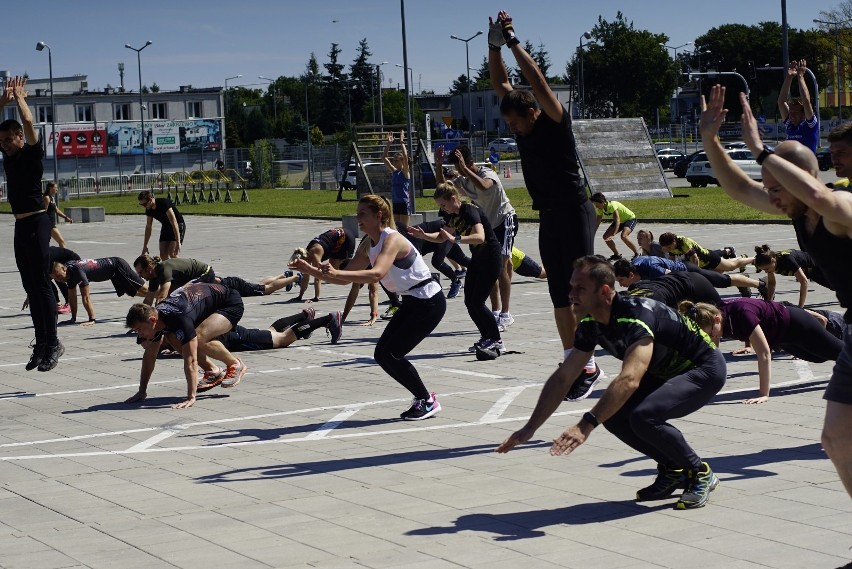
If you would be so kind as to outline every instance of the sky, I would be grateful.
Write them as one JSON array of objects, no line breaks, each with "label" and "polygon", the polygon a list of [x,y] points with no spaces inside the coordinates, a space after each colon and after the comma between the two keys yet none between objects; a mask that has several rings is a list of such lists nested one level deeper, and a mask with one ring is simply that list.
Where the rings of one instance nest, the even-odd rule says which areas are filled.
[{"label": "sky", "polygon": [[[258,77],[299,76],[313,51],[322,66],[334,41],[343,49],[339,59],[348,66],[355,59],[358,42],[366,37],[374,63],[389,62],[383,66],[384,87],[404,82],[401,0],[138,0],[132,3],[125,0],[32,0],[5,4],[2,12],[4,32],[0,38],[0,69],[34,78],[48,78],[48,52],[34,49],[39,40],[51,46],[54,77],[88,74],[89,90],[120,85],[117,63],[125,62],[125,89],[138,90],[137,54],[123,46],[127,43],[137,48],[149,40],[154,43],[141,51],[143,84],[157,83],[162,90],[176,90],[179,86],[208,87],[223,86],[229,76],[228,86],[266,87]],[[407,51],[415,92],[430,90],[443,94],[466,68],[464,43],[450,38],[452,34],[466,39],[482,29],[486,33],[469,42],[470,67],[477,69],[487,51],[487,23],[501,8],[510,12],[520,41],[543,43],[551,58],[551,74],[561,71],[582,37],[600,18],[613,22],[619,9],[636,28],[667,35],[671,46],[685,44],[714,27],[729,23],[756,24],[762,21],[781,21],[781,0],[537,0],[490,2],[471,0],[404,0]],[[788,24],[793,28],[810,29],[821,11],[836,8],[842,0],[787,0]]]}]

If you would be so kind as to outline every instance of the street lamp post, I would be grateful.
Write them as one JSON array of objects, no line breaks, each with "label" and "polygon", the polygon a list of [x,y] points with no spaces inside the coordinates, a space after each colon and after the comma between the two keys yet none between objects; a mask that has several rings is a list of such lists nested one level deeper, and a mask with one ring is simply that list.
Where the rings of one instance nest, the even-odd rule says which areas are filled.
[{"label": "street lamp post", "polygon": [[142,166],[143,174],[147,172],[147,166],[145,152],[145,129],[144,122],[142,85],[141,66],[141,51],[153,43],[152,41],[148,40],[141,48],[135,48],[129,44],[125,44],[125,48],[135,51],[137,55],[138,72],[139,82],[139,96],[140,112],[141,134]]},{"label": "street lamp post", "polygon": [[[667,49],[674,49],[674,60],[677,65],[677,50],[689,45],[693,45],[694,42],[690,41],[685,43],[678,46],[670,46],[664,43],[658,44]],[[675,85],[675,115],[679,117],[679,89],[677,85]],[[677,69],[676,72],[676,80],[678,76]]]},{"label": "street lamp post", "polygon": [[583,47],[583,39],[587,40],[586,46],[593,42],[589,41],[592,37],[590,32],[586,31],[580,36],[579,53],[578,82],[578,93],[580,101],[580,118],[584,119],[586,113],[584,80]]},{"label": "street lamp post", "polygon": [[308,161],[307,165],[308,177],[308,189],[312,190],[312,151],[311,132],[309,110],[309,104],[308,89],[309,81],[313,76],[306,73],[305,76],[305,111],[306,129],[307,141]]},{"label": "street lamp post", "polygon": [[53,155],[53,160],[54,182],[58,184],[58,164],[56,150],[56,137],[55,114],[54,91],[52,65],[52,54],[50,46],[45,43],[46,42],[39,41],[36,46],[36,51],[41,51],[46,48],[48,49],[49,67],[49,80],[50,90],[51,112],[51,120],[52,130],[51,135]]},{"label": "street lamp post", "polygon": [[350,133],[352,130],[352,121],[351,98],[351,91],[353,82],[361,82],[357,79],[346,78],[345,80],[346,84],[348,113],[348,125]]},{"label": "street lamp post", "polygon": [[482,34],[483,30],[479,30],[472,36],[468,38],[462,38],[455,35],[450,35],[451,38],[465,43],[466,58],[467,92],[468,103],[469,139],[470,143],[472,143],[472,105],[471,94],[469,52],[469,42]]},{"label": "street lamp post", "polygon": [[842,122],[842,101],[841,96],[842,92],[841,71],[841,55],[839,37],[840,26],[852,22],[852,19],[840,21],[830,21],[817,19],[813,19],[814,23],[822,24],[828,26],[832,26],[834,31],[836,48],[836,62],[835,66],[836,78],[836,88],[835,95],[837,103],[838,120]]},{"label": "street lamp post", "polygon": [[383,113],[382,84],[383,84],[382,77],[382,73],[381,66],[385,65],[389,63],[388,61],[384,61],[374,67],[376,67],[378,87],[379,111],[379,117],[380,131],[383,132]]},{"label": "street lamp post", "polygon": [[227,115],[228,105],[228,81],[231,80],[241,78],[243,74],[238,74],[238,75],[226,78],[225,77],[224,83],[225,87],[224,88],[225,92],[224,96],[223,105],[224,114]]},{"label": "street lamp post", "polygon": [[273,102],[273,112],[275,121],[277,122],[277,108],[275,80],[262,76],[258,76],[258,79],[268,82],[271,86]]}]

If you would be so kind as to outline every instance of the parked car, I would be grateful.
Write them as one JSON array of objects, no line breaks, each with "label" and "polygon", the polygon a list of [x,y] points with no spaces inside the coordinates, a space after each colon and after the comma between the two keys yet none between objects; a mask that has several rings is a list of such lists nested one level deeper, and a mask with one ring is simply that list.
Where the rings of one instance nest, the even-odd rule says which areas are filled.
[{"label": "parked car", "polygon": [[826,171],[834,167],[833,166],[829,149],[825,148],[817,151],[816,156],[818,161],[819,169],[822,171]]},{"label": "parked car", "polygon": [[[711,166],[707,158],[706,153],[701,152],[694,158],[690,164],[685,177],[692,187],[705,187],[710,184],[718,185],[718,181],[715,177]],[[746,149],[730,149],[725,151],[734,162],[737,165],[752,179],[758,181],[762,181],[762,174],[760,165],[758,165],[751,151]]]},{"label": "parked car", "polygon": [[723,142],[723,148],[728,149],[744,149],[748,148],[747,144],[742,141],[732,141],[728,142]]},{"label": "parked car", "polygon": [[499,138],[493,140],[488,143],[488,147],[489,151],[504,152],[517,152],[517,144],[515,140],[511,138]]},{"label": "parked car", "polygon": [[703,150],[698,150],[694,152],[675,162],[673,169],[674,174],[679,178],[684,178],[690,163],[695,157],[703,152]]},{"label": "parked car", "polygon": [[657,157],[663,169],[668,170],[672,169],[677,161],[686,156],[676,149],[670,148],[665,148],[657,151]]}]

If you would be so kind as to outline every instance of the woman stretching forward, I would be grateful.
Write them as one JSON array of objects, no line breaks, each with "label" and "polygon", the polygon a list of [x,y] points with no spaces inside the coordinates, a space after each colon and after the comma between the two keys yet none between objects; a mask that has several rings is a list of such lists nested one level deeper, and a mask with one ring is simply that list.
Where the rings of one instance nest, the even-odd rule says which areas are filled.
[{"label": "woman stretching forward", "polygon": [[328,262],[317,268],[302,258],[294,260],[290,267],[336,284],[381,282],[388,290],[402,295],[402,303],[388,323],[374,349],[374,358],[386,373],[411,392],[414,398],[410,408],[399,416],[405,420],[423,420],[442,410],[434,392],[429,393],[414,366],[404,357],[433,331],[441,320],[446,310],[446,300],[440,286],[434,280],[422,257],[407,239],[389,226],[393,221],[390,204],[384,198],[374,195],[366,195],[359,200],[356,217],[360,228],[370,239],[372,245],[366,252],[359,250],[344,270],[335,268]]}]

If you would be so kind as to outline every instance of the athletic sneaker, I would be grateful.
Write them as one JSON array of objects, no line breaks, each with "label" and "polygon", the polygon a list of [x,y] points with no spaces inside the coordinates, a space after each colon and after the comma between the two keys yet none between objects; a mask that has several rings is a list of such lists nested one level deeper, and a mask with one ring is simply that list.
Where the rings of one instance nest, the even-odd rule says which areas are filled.
[{"label": "athletic sneaker", "polygon": [[326,329],[330,337],[332,344],[337,344],[342,336],[342,327],[341,312],[337,311],[329,314],[331,318],[326,327]]},{"label": "athletic sneaker", "polygon": [[607,259],[611,262],[619,260],[623,258],[622,255],[618,254],[614,254]]},{"label": "athletic sneaker", "polygon": [[409,420],[414,421],[426,419],[436,414],[441,411],[441,405],[437,400],[436,393],[432,392],[430,395],[431,403],[426,399],[413,399],[411,407],[399,416],[404,420]]},{"label": "athletic sneaker", "polygon": [[764,300],[769,301],[773,299],[770,298],[768,288],[765,279],[758,279],[759,281],[758,291],[760,295]]},{"label": "athletic sneaker", "polygon": [[221,382],[221,387],[225,388],[229,388],[237,386],[248,369],[238,357],[236,364],[232,364],[228,366],[224,374],[224,378]]},{"label": "athletic sneaker", "polygon": [[456,280],[462,280],[466,277],[467,269],[463,268],[456,271],[455,272],[455,276]]},{"label": "athletic sneaker", "polygon": [[495,340],[485,339],[475,346],[476,359],[482,361],[489,360],[494,360],[506,351],[502,340]]},{"label": "athletic sneaker", "polygon": [[226,373],[226,371],[221,368],[215,371],[205,371],[202,377],[198,381],[196,389],[198,393],[204,392],[214,388],[222,383]]},{"label": "athletic sneaker", "polygon": [[48,345],[45,347],[43,357],[38,366],[38,371],[43,372],[49,371],[55,368],[58,363],[59,358],[65,353],[64,346],[57,340],[55,345]]},{"label": "athletic sneaker", "polygon": [[394,315],[398,309],[398,306],[391,305],[388,308],[385,312],[381,317],[381,319],[386,320],[390,320]]},{"label": "athletic sneaker", "polygon": [[585,368],[564,398],[567,401],[579,401],[587,398],[596,384],[601,378],[601,370],[596,363],[594,372],[588,372]]},{"label": "athletic sneaker", "polygon": [[33,351],[29,360],[25,367],[26,371],[30,371],[38,367],[41,363],[44,357],[46,345],[42,344],[35,343],[31,343],[29,347],[32,347]]},{"label": "athletic sneaker", "polygon": [[737,287],[737,289],[740,293],[743,298],[750,298],[752,295],[751,291],[749,287]]},{"label": "athletic sneaker", "polygon": [[736,258],[736,251],[735,247],[731,246],[728,246],[723,248],[723,258]]},{"label": "athletic sneaker", "polygon": [[510,313],[500,313],[498,320],[498,324],[503,326],[504,330],[513,324],[516,321]]},{"label": "athletic sneaker", "polygon": [[673,494],[679,489],[685,489],[687,485],[688,479],[687,471],[683,469],[669,469],[665,465],[657,463],[658,475],[654,482],[650,485],[637,491],[636,496],[636,501],[644,501],[659,500],[667,498]]},{"label": "athletic sneaker", "polygon": [[471,346],[467,350],[472,353],[477,351],[477,350],[486,340],[485,338],[481,338]]},{"label": "athletic sneaker", "polygon": [[306,318],[304,319],[309,320],[313,320],[315,317],[315,309],[311,307],[307,307],[302,309],[302,313],[304,314]]},{"label": "athletic sneaker", "polygon": [[708,464],[704,461],[700,470],[688,470],[688,480],[686,489],[674,508],[678,509],[690,509],[703,507],[707,502],[710,492],[714,490],[718,485],[719,481]]},{"label": "athletic sneaker", "polygon": [[449,290],[446,296],[448,299],[457,297],[460,291],[463,286],[463,281],[457,277],[450,285]]},{"label": "athletic sneaker", "polygon": [[[285,291],[287,292],[291,291],[295,283],[295,281],[285,285]],[[285,270],[283,274],[286,278],[292,277],[294,273],[290,270]]]},{"label": "athletic sneaker", "polygon": [[60,305],[57,309],[58,314],[67,314],[71,312],[70,306],[67,302],[66,304]]}]

